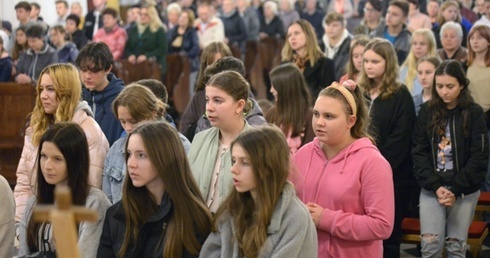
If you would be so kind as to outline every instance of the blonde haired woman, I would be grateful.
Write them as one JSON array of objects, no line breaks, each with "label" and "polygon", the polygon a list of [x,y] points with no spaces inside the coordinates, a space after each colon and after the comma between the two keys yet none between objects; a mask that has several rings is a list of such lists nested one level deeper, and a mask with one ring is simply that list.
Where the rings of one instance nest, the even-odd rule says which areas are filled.
[{"label": "blonde haired woman", "polygon": [[167,45],[166,28],[159,18],[158,13],[154,5],[148,4],[142,7],[140,13],[140,18],[136,23],[137,26],[133,26],[128,29],[128,39],[125,46],[124,53],[124,57],[128,59],[128,61],[134,64],[139,64],[153,57],[159,62],[163,74],[166,70],[166,65]]},{"label": "blonde haired woman", "polygon": [[102,172],[104,160],[109,147],[106,137],[97,123],[89,106],[85,101],[80,101],[82,88],[78,71],[76,67],[70,64],[56,64],[46,67],[41,73],[37,85],[37,96],[34,109],[31,114],[30,125],[26,131],[24,145],[16,174],[17,176],[17,183],[14,192],[16,204],[16,221],[19,222],[23,215],[27,199],[34,194],[36,176],[33,172],[35,168],[36,152],[42,136],[47,129],[56,123],[70,121],[79,124],[85,133],[89,144],[90,159],[89,184],[97,188],[101,188]]},{"label": "blonde haired woman", "polygon": [[428,56],[437,56],[436,42],[434,35],[431,30],[425,28],[421,28],[414,31],[412,35],[410,51],[406,59],[400,68],[400,81],[404,83],[412,94],[414,96],[422,92],[422,86],[417,79],[417,68],[418,60],[423,57]]}]

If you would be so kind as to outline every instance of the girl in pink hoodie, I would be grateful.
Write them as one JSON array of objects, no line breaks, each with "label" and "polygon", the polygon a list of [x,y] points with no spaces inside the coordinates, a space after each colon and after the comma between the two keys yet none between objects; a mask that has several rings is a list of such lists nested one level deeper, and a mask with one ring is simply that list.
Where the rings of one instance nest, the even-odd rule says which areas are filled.
[{"label": "girl in pink hoodie", "polygon": [[300,174],[294,178],[297,192],[300,198],[307,206],[317,229],[319,250],[318,257],[383,257],[383,251],[382,240],[388,238],[392,232],[394,217],[394,198],[392,172],[389,164],[374,145],[371,136],[367,133],[368,119],[368,112],[363,100],[362,90],[350,79],[342,85],[335,82],[330,86],[320,92],[319,96],[314,106],[312,125],[316,136],[314,140],[300,149],[293,157]]}]

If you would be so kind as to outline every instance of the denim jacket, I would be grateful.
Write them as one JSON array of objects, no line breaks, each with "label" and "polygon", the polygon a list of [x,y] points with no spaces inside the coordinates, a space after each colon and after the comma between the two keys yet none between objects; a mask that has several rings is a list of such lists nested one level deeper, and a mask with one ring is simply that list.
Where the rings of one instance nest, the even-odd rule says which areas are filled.
[{"label": "denim jacket", "polygon": [[[116,203],[121,200],[122,196],[123,181],[126,174],[125,148],[127,136],[119,139],[112,145],[107,154],[104,165],[104,169],[102,177],[102,189],[105,193],[112,204]],[[179,133],[179,135],[185,150],[188,154],[191,144],[187,138]]]}]

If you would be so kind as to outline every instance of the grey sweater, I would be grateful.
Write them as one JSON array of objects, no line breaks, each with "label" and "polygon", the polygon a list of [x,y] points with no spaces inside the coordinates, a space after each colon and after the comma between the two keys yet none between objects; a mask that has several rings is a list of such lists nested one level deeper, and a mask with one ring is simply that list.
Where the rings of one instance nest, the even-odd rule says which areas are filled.
[{"label": "grey sweater", "polygon": [[[96,222],[81,222],[79,228],[78,243],[78,247],[80,251],[80,257],[91,258],[96,257],[97,251],[102,230],[106,211],[111,205],[105,194],[101,190],[92,187],[86,201],[85,207],[89,209],[94,210],[98,213],[99,217]],[[36,202],[36,195],[29,198],[26,207],[26,211],[23,218],[20,223],[20,235],[19,239],[20,243],[18,257],[24,257],[30,254],[29,247],[28,249],[26,234],[27,224],[29,220]],[[54,239],[52,233],[52,228],[48,224],[49,230],[46,239],[49,245],[49,249],[52,251],[56,250]]]},{"label": "grey sweater", "polygon": [[[317,258],[318,247],[316,229],[307,209],[301,201],[297,197],[293,186],[289,182],[285,187],[282,194],[277,203],[273,213],[271,221],[267,229],[267,239],[261,249],[258,257],[265,258],[287,258],[291,257],[312,258]],[[218,227],[218,231],[209,235],[201,250],[200,257],[204,257],[208,258],[219,257],[236,258],[240,257],[237,242],[234,243],[234,229],[231,217],[225,215],[220,221]]]},{"label": "grey sweater", "polygon": [[12,257],[13,253],[14,239],[14,226],[15,208],[15,204],[13,194],[7,181],[4,177],[0,175],[0,257]]}]

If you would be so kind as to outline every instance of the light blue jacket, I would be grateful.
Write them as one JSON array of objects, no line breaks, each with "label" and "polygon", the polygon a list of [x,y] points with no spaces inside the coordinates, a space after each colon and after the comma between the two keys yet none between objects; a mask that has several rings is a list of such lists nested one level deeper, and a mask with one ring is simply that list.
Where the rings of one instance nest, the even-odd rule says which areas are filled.
[{"label": "light blue jacket", "polygon": [[[102,189],[107,196],[110,202],[114,204],[121,200],[122,196],[123,181],[126,174],[125,146],[126,144],[127,136],[119,139],[112,145],[107,154],[104,165],[104,169],[102,177]],[[187,154],[190,151],[191,144],[187,138],[183,135],[178,133]]]}]

